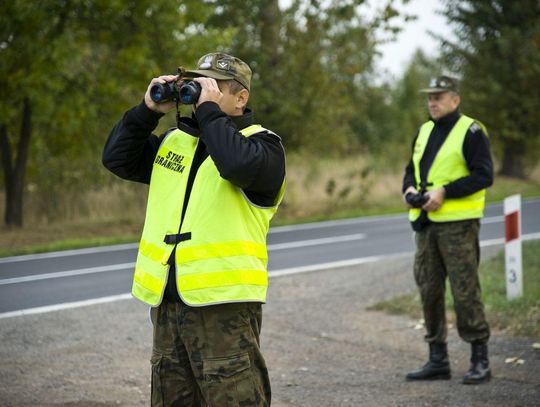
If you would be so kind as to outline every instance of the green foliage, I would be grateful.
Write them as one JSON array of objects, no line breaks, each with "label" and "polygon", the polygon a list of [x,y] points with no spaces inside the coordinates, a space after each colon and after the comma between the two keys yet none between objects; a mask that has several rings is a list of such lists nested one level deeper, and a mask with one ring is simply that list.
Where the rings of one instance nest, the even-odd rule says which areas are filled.
[{"label": "green foliage", "polygon": [[360,104],[369,99],[364,94],[370,90],[368,84],[372,73],[376,42],[372,29],[386,20],[394,20],[396,15],[384,9],[370,21],[363,19],[360,10],[364,0],[334,1],[292,1],[288,9],[280,10],[277,1],[250,0],[246,1],[228,0],[219,2],[220,6],[209,23],[219,27],[231,25],[238,27],[238,33],[231,45],[231,52],[248,61],[254,70],[254,78],[251,103],[259,119],[282,136],[288,149],[301,149],[325,154],[357,151],[369,138],[356,123],[368,119],[369,110]]},{"label": "green foliage", "polygon": [[428,119],[427,104],[427,99],[425,95],[420,93],[419,89],[426,86],[430,78],[437,74],[440,68],[435,62],[430,60],[424,55],[422,51],[418,50],[414,55],[405,72],[401,80],[397,83],[394,91],[393,106],[397,110],[399,117],[398,122],[401,130],[406,136],[405,138],[401,137],[398,141],[406,141],[410,144],[412,140],[412,136],[417,131],[421,124]]},{"label": "green foliage", "polygon": [[[32,138],[26,178],[26,191],[32,191],[32,202],[39,202],[38,212],[43,220],[52,221],[66,217],[66,203],[84,199],[84,194],[116,182],[101,166],[100,157],[105,138],[123,112],[140,101],[151,78],[164,73],[173,73],[180,64],[191,68],[203,53],[218,50],[232,53],[247,61],[254,70],[251,104],[258,120],[281,135],[288,150],[303,150],[324,156],[352,154],[365,151],[381,154],[402,138],[399,121],[401,117],[392,106],[394,97],[392,86],[376,84],[373,66],[378,40],[374,30],[400,31],[395,23],[399,16],[392,4],[401,0],[386,0],[367,20],[364,0],[331,1],[311,0],[293,0],[286,9],[280,9],[278,0],[138,0],[79,0],[48,2],[20,0],[0,3],[0,126],[6,126],[11,144],[16,146],[21,119],[22,101],[28,96],[32,109]],[[173,125],[175,117],[171,114],[162,119],[156,134]],[[336,191],[336,197],[351,195],[345,186]]]},{"label": "green foliage", "polygon": [[229,41],[233,30],[213,30],[204,28],[205,19],[212,13],[211,7],[202,5],[197,1],[141,0],[38,2],[21,0],[14,2],[1,2],[0,10],[0,124],[6,125],[12,143],[16,143],[23,99],[29,97],[34,113],[32,119],[32,142],[27,179],[44,198],[42,210],[50,220],[61,214],[60,197],[76,197],[82,188],[91,188],[111,179],[102,168],[99,157],[106,136],[114,124],[126,109],[141,100],[148,83],[152,77],[167,72],[174,72],[179,64],[194,64],[200,52],[216,48]]},{"label": "green foliage", "polygon": [[383,123],[379,129],[385,132],[387,136],[383,133],[380,137],[384,143],[379,150],[385,158],[384,165],[397,165],[402,168],[411,155],[411,143],[421,124],[428,120],[427,101],[426,96],[420,93],[419,89],[425,87],[431,77],[438,74],[441,69],[437,62],[426,57],[421,50],[417,50],[400,80],[396,81],[390,92],[391,97],[388,108],[389,115],[387,117],[373,116],[375,123]]},{"label": "green foliage", "polygon": [[535,115],[540,109],[540,99],[537,94],[540,87],[540,3],[535,0],[466,0],[446,0],[445,15],[455,28],[456,41],[451,43],[444,39],[446,61],[451,69],[463,75],[463,108],[470,114],[486,123],[497,152],[503,156],[502,173],[506,175],[524,176],[524,159],[533,164],[537,163],[540,144],[540,124]]},{"label": "green foliage", "polygon": [[419,50],[413,56],[401,78],[390,84],[384,83],[377,86],[366,86],[358,96],[356,103],[357,111],[357,116],[353,119],[352,124],[358,142],[374,155],[377,169],[383,171],[390,169],[403,168],[410,157],[412,141],[420,125],[428,119],[426,95],[419,93],[419,89],[426,86],[430,77],[434,76],[440,71],[440,67],[436,61],[428,58]]}]

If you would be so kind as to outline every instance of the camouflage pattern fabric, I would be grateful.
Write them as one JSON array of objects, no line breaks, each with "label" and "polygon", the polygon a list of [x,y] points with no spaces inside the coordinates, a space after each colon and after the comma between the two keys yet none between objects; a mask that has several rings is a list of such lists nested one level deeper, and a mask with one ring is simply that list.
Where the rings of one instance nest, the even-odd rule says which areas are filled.
[{"label": "camouflage pattern fabric", "polygon": [[420,292],[427,333],[424,340],[429,343],[446,343],[447,327],[445,312],[445,282],[448,277],[453,298],[456,315],[458,333],[465,342],[487,342],[490,334],[489,327],[485,318],[478,275],[479,253],[479,219],[454,222],[437,223],[433,222],[423,230],[416,233],[416,241],[417,249],[415,257],[414,270],[415,280]]},{"label": "camouflage pattern fabric", "polygon": [[190,307],[179,301],[165,301],[158,307],[150,310],[153,327],[153,336],[151,402],[152,407],[194,406],[223,407],[233,407],[270,406],[271,394],[268,373],[264,359],[260,351],[259,337],[262,318],[262,308],[260,303],[237,303],[200,307]]}]

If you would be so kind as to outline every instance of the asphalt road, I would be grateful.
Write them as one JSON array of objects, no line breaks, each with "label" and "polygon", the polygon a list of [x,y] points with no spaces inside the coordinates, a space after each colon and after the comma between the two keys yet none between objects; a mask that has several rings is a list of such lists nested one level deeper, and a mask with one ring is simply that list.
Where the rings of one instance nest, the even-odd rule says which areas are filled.
[{"label": "asphalt road", "polygon": [[[54,309],[68,308],[89,303],[106,302],[129,297],[132,273],[137,251],[136,243],[95,248],[4,258],[0,258],[0,319],[28,313],[36,313]],[[271,228],[268,238],[270,277],[326,268],[332,268],[374,261],[382,257],[397,256],[414,251],[413,235],[405,214],[387,216],[359,218]],[[504,244],[504,221],[502,203],[487,205],[481,229],[481,241],[483,246]],[[540,199],[522,201],[522,238],[527,239],[540,238]]]}]

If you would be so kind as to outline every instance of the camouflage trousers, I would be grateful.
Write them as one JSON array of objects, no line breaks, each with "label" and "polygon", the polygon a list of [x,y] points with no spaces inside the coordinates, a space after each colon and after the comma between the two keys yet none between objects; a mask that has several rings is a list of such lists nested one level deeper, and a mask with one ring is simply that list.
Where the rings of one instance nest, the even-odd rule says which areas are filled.
[{"label": "camouflage trousers", "polygon": [[487,342],[490,332],[488,324],[485,318],[478,273],[479,258],[480,254],[478,237],[480,225],[477,219],[454,222],[431,223],[423,230],[416,233],[416,244],[417,248],[414,265],[414,272],[415,280],[420,292],[426,328],[425,341],[431,343],[446,343],[447,327],[445,309],[445,292],[446,278],[448,277],[453,298],[458,332],[461,338],[467,342]]},{"label": "camouflage trousers", "polygon": [[190,307],[181,302],[164,301],[159,307],[150,309],[153,326],[153,349],[151,361],[152,367],[151,402],[152,407],[193,406],[210,407],[269,406],[271,395],[268,373],[264,359],[260,351],[259,340],[262,318],[262,308],[260,303],[237,303],[200,307]]}]

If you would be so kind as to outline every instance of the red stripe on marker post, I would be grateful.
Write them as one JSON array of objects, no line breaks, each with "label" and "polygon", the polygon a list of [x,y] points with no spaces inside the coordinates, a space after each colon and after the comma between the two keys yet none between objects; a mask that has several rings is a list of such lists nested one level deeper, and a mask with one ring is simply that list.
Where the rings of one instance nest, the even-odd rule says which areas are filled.
[{"label": "red stripe on marker post", "polygon": [[519,230],[519,213],[520,212],[516,211],[505,215],[505,241],[507,242],[518,239],[520,237]]}]

